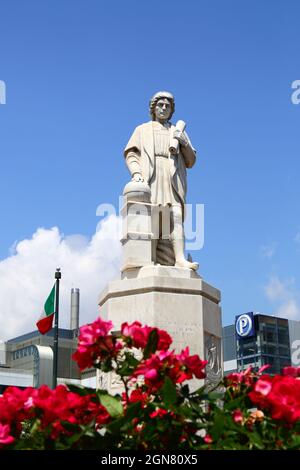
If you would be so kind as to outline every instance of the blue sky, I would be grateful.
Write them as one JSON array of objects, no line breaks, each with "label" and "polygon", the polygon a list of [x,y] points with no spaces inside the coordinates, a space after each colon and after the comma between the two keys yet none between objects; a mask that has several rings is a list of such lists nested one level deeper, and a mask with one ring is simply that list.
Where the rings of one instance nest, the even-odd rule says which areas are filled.
[{"label": "blue sky", "polygon": [[[39,226],[49,230],[56,225],[64,238],[76,234],[86,237],[84,244],[94,235],[97,223],[96,208],[102,202],[117,204],[119,195],[129,176],[121,153],[134,127],[148,120],[148,100],[157,90],[166,89],[174,93],[176,101],[175,119],[185,119],[191,139],[198,152],[198,163],[189,173],[188,202],[205,204],[205,247],[192,256],[200,262],[200,273],[210,283],[221,289],[224,325],[230,323],[236,314],[251,310],[300,318],[300,187],[298,182],[300,169],[300,105],[291,104],[292,82],[300,78],[300,3],[296,0],[256,0],[243,2],[236,0],[142,2],[133,0],[104,2],[100,0],[11,1],[1,3],[0,50],[0,79],[6,82],[7,103],[0,106],[0,147],[1,165],[0,210],[2,218],[0,240],[0,276],[10,276],[14,296],[18,295],[18,264],[11,263],[16,254],[11,247],[24,240],[31,240]],[[7,291],[0,290],[0,308],[13,312]],[[35,272],[34,282],[38,284],[39,273]]]}]

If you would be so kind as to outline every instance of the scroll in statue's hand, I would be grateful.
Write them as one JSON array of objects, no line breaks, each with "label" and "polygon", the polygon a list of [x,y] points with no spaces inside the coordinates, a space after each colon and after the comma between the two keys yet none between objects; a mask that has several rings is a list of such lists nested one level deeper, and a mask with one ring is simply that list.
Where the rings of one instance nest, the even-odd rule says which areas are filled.
[{"label": "scroll in statue's hand", "polygon": [[188,141],[185,135],[181,130],[177,129],[175,129],[173,135],[174,138],[177,139],[180,144],[185,147],[188,145]]}]

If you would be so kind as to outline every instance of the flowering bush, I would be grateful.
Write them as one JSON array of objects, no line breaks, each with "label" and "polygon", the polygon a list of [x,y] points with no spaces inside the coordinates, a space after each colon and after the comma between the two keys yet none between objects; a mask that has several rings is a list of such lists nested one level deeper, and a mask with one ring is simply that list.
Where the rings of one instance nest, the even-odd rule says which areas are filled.
[{"label": "flowering bush", "polygon": [[53,391],[44,385],[37,389],[29,388],[22,390],[15,387],[8,387],[0,398],[0,449],[111,449],[157,450],[224,449],[300,449],[300,368],[286,367],[281,375],[271,376],[263,373],[266,366],[256,373],[250,368],[244,372],[230,374],[213,390],[207,389],[203,380],[199,389],[191,391],[187,382],[192,379],[204,379],[206,362],[195,355],[190,355],[188,346],[179,355],[169,349],[173,341],[167,332],[135,322],[131,325],[124,323],[119,334],[112,332],[113,323],[98,319],[93,323],[80,328],[78,348],[73,357],[81,370],[93,366],[104,372],[118,375],[123,386],[123,394],[112,396],[106,391],[71,385],[59,385]]}]

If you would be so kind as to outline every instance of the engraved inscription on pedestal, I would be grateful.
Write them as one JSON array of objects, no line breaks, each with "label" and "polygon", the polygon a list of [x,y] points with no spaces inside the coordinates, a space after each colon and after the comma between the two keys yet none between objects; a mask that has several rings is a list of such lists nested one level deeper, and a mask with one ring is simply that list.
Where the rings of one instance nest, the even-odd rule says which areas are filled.
[{"label": "engraved inscription on pedestal", "polygon": [[102,390],[108,390],[109,383],[108,380],[108,374],[103,372],[98,369],[97,369],[96,373],[97,381],[97,389]]},{"label": "engraved inscription on pedestal", "polygon": [[219,383],[222,377],[222,367],[221,340],[212,334],[205,333],[205,358],[208,362],[206,369],[207,380],[211,383],[215,384]]}]

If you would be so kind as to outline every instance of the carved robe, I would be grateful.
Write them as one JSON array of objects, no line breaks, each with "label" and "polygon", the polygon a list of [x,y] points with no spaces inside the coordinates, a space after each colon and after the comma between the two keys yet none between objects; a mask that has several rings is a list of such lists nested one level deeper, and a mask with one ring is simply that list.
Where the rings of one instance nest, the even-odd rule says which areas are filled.
[{"label": "carved robe", "polygon": [[[169,124],[167,128],[155,121],[150,121],[139,126],[135,129],[124,151],[124,153],[129,170],[132,175],[136,172],[140,172],[145,180],[149,185],[151,189],[152,198],[151,202],[155,204],[180,204],[184,210],[187,186],[186,168],[190,168],[194,165],[196,157],[195,152],[187,136],[188,144],[186,147],[181,146],[178,155],[172,155],[169,151],[169,143],[175,128],[174,124]],[[165,146],[164,133],[167,129],[169,142]],[[167,160],[162,161],[157,159],[165,158]]]}]

